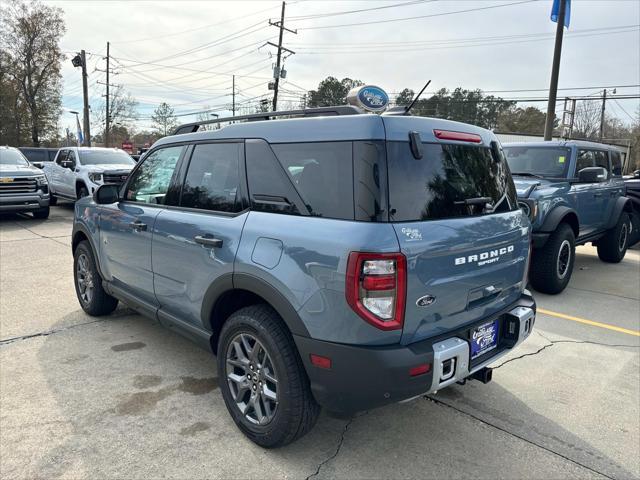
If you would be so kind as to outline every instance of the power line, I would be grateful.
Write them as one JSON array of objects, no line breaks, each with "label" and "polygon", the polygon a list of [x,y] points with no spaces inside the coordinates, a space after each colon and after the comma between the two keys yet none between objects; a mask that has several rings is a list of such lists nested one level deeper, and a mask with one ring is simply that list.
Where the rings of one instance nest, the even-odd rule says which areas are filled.
[{"label": "power line", "polygon": [[636,122],[638,119],[629,114],[623,106],[618,102],[617,98],[611,98],[620,109],[633,121],[631,122]]},{"label": "power line", "polygon": [[378,10],[408,6],[414,5],[422,3],[430,3],[435,2],[440,0],[415,0],[402,3],[382,6],[369,8],[345,11],[337,12],[331,12],[320,14],[303,15],[299,16],[292,16],[288,18],[291,20],[298,20],[298,21],[336,16],[348,14],[359,13]]},{"label": "power line", "polygon": [[135,40],[122,41],[116,42],[111,42],[117,44],[126,44],[142,42],[151,40],[162,39],[170,37],[177,36],[205,29],[212,28],[216,26],[222,25],[226,25],[237,20],[244,19],[260,14],[278,7],[272,6],[261,10],[257,11],[250,14],[236,17],[220,22],[206,25],[173,33],[169,34],[165,34],[153,37],[149,37]]},{"label": "power line", "polygon": [[330,25],[326,25],[311,27],[301,27],[297,30],[312,30],[332,28],[336,28],[357,26],[377,24],[420,19],[444,16],[493,9],[535,2],[541,0],[525,0],[521,1],[503,4],[460,10],[433,14],[391,19],[346,24]]},{"label": "power line", "polygon": [[[454,45],[444,45],[440,46],[432,45],[428,45],[429,50],[437,50],[499,45],[505,45],[543,41],[553,40],[553,33],[544,38],[533,38],[517,40],[499,41],[492,41]],[[424,46],[413,48],[392,48],[364,50],[366,49],[354,50],[324,51],[298,51],[300,55],[352,54],[375,53],[407,52],[412,51],[424,51]],[[625,33],[631,33],[637,31],[640,26],[628,29],[605,32],[577,34],[567,35],[568,38],[589,37],[595,36],[610,35]]]}]

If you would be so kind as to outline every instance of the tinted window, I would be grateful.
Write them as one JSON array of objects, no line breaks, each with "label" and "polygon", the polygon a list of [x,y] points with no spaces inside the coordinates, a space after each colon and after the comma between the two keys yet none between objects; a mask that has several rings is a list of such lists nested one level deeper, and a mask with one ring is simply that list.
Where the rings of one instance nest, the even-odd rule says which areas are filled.
[{"label": "tinted window", "polygon": [[66,160],[68,154],[68,150],[60,150],[59,154],[56,159],[56,163],[60,166],[61,162]]},{"label": "tinted window", "polygon": [[66,160],[69,161],[73,162],[74,166],[76,163],[76,155],[74,151],[72,150],[71,149],[68,153]]},{"label": "tinted window", "polygon": [[609,165],[607,152],[601,151],[594,151],[595,166],[604,168],[605,170],[609,171]]},{"label": "tinted window", "polygon": [[169,188],[176,165],[185,147],[181,146],[176,146],[159,149],[150,154],[140,166],[132,175],[127,187],[125,199],[131,200],[139,202],[161,204],[173,204],[172,199],[176,197],[169,192]]},{"label": "tinted window", "polygon": [[569,163],[570,153],[570,149],[562,147],[539,147],[505,146],[504,149],[509,167],[513,175],[517,175],[520,173],[531,174],[546,177],[564,177]]},{"label": "tinted window", "polygon": [[351,142],[324,142],[317,143],[277,144],[272,147],[279,161],[295,185],[300,196],[312,215],[340,219],[354,219],[352,148]]},{"label": "tinted window", "polygon": [[611,174],[619,176],[622,175],[622,163],[620,153],[615,151],[610,151],[611,159],[612,170]]},{"label": "tinted window", "polygon": [[239,163],[242,145],[238,143],[219,143],[217,144],[201,144],[195,146],[188,169],[181,196],[181,206],[192,208],[226,212],[237,212],[243,209],[241,198],[239,194]]},{"label": "tinted window", "polygon": [[576,173],[585,168],[595,166],[594,152],[589,150],[579,150],[577,158]]},{"label": "tinted window", "polygon": [[48,152],[48,160],[50,161],[54,161],[55,158],[58,151],[57,149],[49,149]]},{"label": "tinted window", "polygon": [[307,210],[294,187],[291,180],[276,158],[268,143],[264,140],[252,139],[246,141],[245,148],[248,184],[251,201],[252,209],[260,211],[276,213],[299,214]]},{"label": "tinted window", "polygon": [[47,151],[43,149],[42,150],[38,149],[21,149],[20,150],[27,159],[32,162],[42,162],[48,160],[47,155]]},{"label": "tinted window", "polygon": [[80,150],[80,160],[82,165],[98,165],[109,164],[135,165],[134,161],[126,152],[119,150],[100,150],[97,149],[93,150]]},{"label": "tinted window", "polygon": [[[428,220],[484,214],[514,210],[517,206],[515,189],[507,167],[503,160],[496,162],[493,158],[489,148],[463,145],[423,144],[424,156],[421,160],[416,160],[413,156],[408,142],[389,142],[387,156],[389,176],[389,198],[390,220],[395,221],[405,221]],[[477,201],[484,196],[488,201]],[[471,204],[464,201],[475,199]]]},{"label": "tinted window", "polygon": [[387,170],[386,166],[384,142],[379,141],[363,142],[353,142],[354,199],[355,209],[355,219],[365,221],[388,221],[386,192],[387,188]]}]

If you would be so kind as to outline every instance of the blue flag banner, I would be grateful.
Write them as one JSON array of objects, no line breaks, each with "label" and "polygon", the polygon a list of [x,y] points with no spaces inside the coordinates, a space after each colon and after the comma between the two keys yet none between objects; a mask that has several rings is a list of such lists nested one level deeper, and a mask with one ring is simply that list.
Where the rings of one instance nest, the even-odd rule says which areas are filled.
[{"label": "blue flag banner", "polygon": [[[552,22],[558,22],[559,10],[561,0],[554,0],[550,17]],[[564,26],[569,29],[570,22],[571,4],[571,0],[565,0],[566,4],[564,20]]]},{"label": "blue flag banner", "polygon": [[77,136],[78,144],[80,145],[84,143],[84,139],[83,135],[79,121],[78,117],[76,114],[77,130]]}]

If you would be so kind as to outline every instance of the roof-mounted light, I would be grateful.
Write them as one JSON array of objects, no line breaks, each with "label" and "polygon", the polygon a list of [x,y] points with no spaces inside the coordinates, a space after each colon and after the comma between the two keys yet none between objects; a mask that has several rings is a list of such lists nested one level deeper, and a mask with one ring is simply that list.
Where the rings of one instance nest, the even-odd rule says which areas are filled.
[{"label": "roof-mounted light", "polygon": [[482,138],[480,135],[462,132],[451,131],[434,129],[433,131],[436,138],[443,140],[449,140],[466,142],[475,143],[482,143]]}]

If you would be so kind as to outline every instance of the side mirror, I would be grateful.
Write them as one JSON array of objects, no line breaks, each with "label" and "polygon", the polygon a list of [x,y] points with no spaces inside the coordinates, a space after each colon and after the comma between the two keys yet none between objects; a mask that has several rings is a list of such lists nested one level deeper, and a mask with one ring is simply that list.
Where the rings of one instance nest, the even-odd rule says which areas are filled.
[{"label": "side mirror", "polygon": [[633,173],[633,177],[635,178],[639,178],[640,180],[640,170],[635,170]]},{"label": "side mirror", "polygon": [[36,168],[43,169],[44,167],[44,162],[38,161],[34,161],[32,162],[31,162],[33,166],[38,167]]},{"label": "side mirror", "polygon": [[119,186],[111,184],[103,184],[94,192],[93,197],[95,204],[111,204],[117,202],[119,199]]},{"label": "side mirror", "polygon": [[61,163],[61,167],[63,168],[72,169],[74,168],[74,162],[69,160],[63,160]]},{"label": "side mirror", "polygon": [[586,167],[578,172],[578,181],[581,183],[598,183],[606,181],[608,178],[608,174],[607,170],[601,167]]}]

